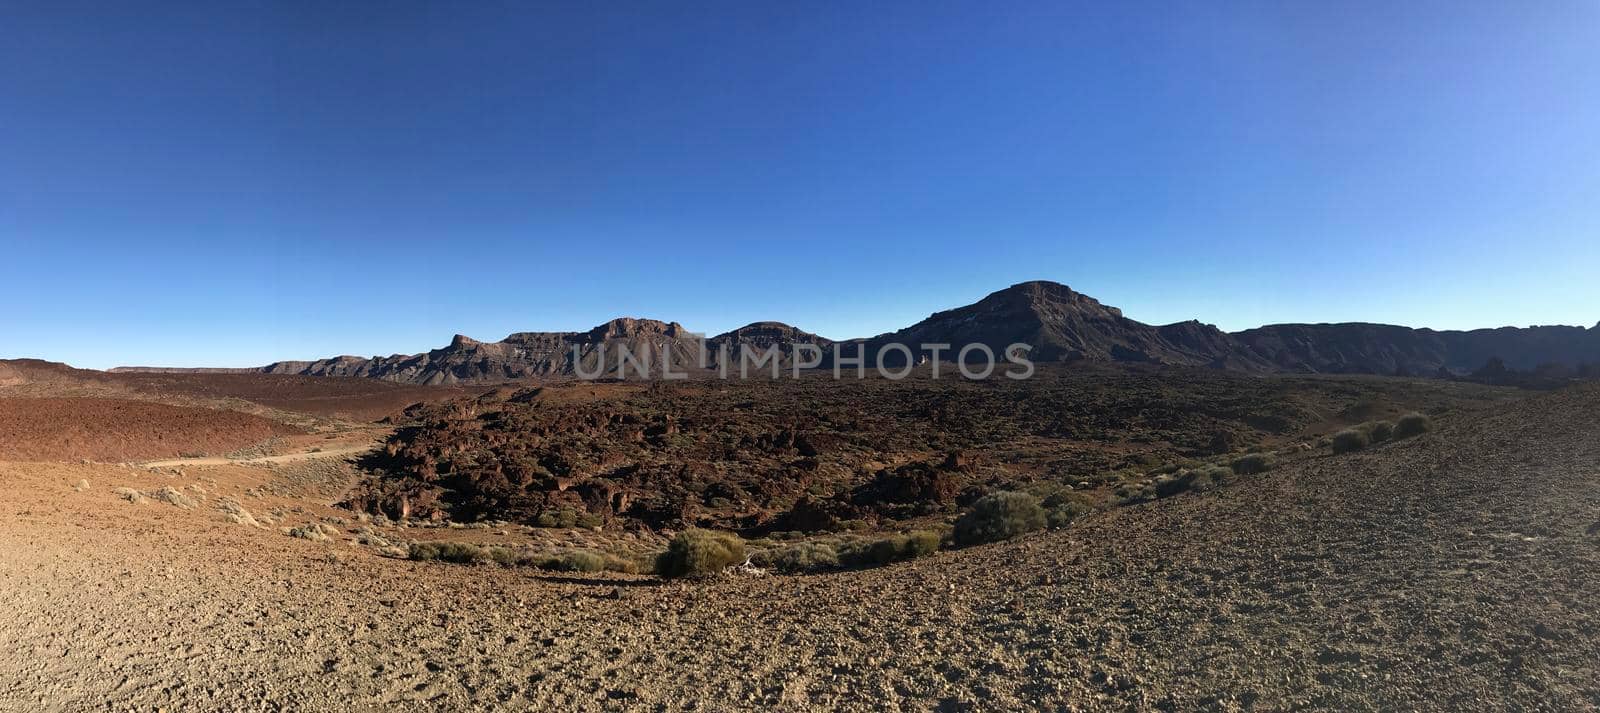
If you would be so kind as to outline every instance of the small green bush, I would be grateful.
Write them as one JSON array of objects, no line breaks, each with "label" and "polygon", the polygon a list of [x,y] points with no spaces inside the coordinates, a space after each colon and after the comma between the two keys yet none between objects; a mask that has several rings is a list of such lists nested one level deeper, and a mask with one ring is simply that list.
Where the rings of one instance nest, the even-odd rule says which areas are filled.
[{"label": "small green bush", "polygon": [[535,523],[538,527],[549,528],[576,528],[591,529],[603,526],[603,518],[587,511],[582,511],[569,507],[565,507],[554,511],[546,511],[542,513],[535,519]]},{"label": "small green bush", "polygon": [[955,522],[954,541],[960,546],[1002,541],[1024,533],[1044,528],[1046,524],[1046,514],[1037,499],[1025,493],[1010,491],[1001,491],[984,496],[974,504],[973,509]]},{"label": "small green bush", "polygon": [[1371,443],[1368,435],[1359,429],[1346,429],[1334,434],[1331,440],[1331,446],[1334,454],[1340,454],[1358,451],[1367,447]]},{"label": "small green bush", "polygon": [[1231,464],[1232,473],[1243,475],[1253,475],[1268,471],[1275,465],[1273,459],[1269,454],[1259,453],[1250,453],[1233,460]]},{"label": "small green bush", "polygon": [[1065,501],[1050,509],[1047,513],[1047,525],[1054,530],[1066,526],[1078,518],[1093,512],[1093,506],[1077,501]]},{"label": "small green bush", "polygon": [[554,570],[567,572],[598,572],[607,570],[607,558],[602,554],[588,550],[579,549],[566,552],[557,558],[557,565]]},{"label": "small green bush", "polygon": [[1366,430],[1370,438],[1372,443],[1379,443],[1387,441],[1392,438],[1394,431],[1394,424],[1388,421],[1379,420],[1366,424]]},{"label": "small green bush", "polygon": [[484,548],[470,543],[446,542],[416,542],[409,546],[409,559],[421,561],[441,561],[465,564],[473,564],[491,561],[491,553]]},{"label": "small green bush", "polygon": [[745,554],[744,542],[735,535],[700,529],[689,529],[677,534],[671,541],[667,550],[658,557],[656,570],[664,577],[683,577],[708,575],[743,561]]},{"label": "small green bush", "polygon": [[908,559],[929,555],[939,550],[943,539],[939,533],[926,530],[920,530],[909,533],[906,537],[905,551]]},{"label": "small green bush", "polygon": [[1399,439],[1413,437],[1431,430],[1431,421],[1429,417],[1420,413],[1413,412],[1401,416],[1396,423],[1392,438]]},{"label": "small green bush", "polygon": [[793,544],[780,548],[762,551],[752,558],[753,564],[786,573],[799,573],[820,571],[840,567],[839,555],[833,546],[821,543],[806,542]]},{"label": "small green bush", "polygon": [[878,566],[911,559],[931,554],[939,549],[942,539],[939,533],[923,530],[903,535],[894,535],[874,540],[860,540],[847,543],[837,550],[839,563],[844,566],[861,567]]}]

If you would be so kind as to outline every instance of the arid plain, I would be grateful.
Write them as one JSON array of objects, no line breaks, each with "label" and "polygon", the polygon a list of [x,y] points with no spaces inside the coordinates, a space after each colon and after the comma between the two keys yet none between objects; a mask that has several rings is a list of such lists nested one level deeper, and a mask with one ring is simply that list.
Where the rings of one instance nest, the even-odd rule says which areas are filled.
[{"label": "arid plain", "polygon": [[[1016,710],[1585,710],[1600,705],[1600,604],[1591,591],[1600,577],[1600,390],[1590,383],[1537,391],[1426,379],[1243,375],[1155,367],[1053,368],[1022,386],[923,381],[584,384],[424,387],[370,380],[266,375],[148,375],[84,372],[38,362],[9,362],[0,394],[0,627],[9,639],[0,662],[0,710]],[[553,522],[513,506],[504,517],[388,516],[374,493],[413,477],[392,460],[428,438],[447,438],[453,453],[506,444],[488,425],[526,408],[563,418],[535,425],[545,454],[569,454],[588,414],[642,433],[626,448],[598,448],[592,457],[639,477],[608,479],[608,492],[647,502],[667,465],[701,461],[700,489],[671,508],[586,509],[582,522]],[[1040,529],[987,545],[951,542],[951,530],[981,492],[1027,492],[1071,511]],[[686,523],[741,534],[749,561],[705,577],[662,578],[648,564]],[[1409,412],[1429,413],[1430,429],[1335,455],[1330,435]],[[797,477],[763,492],[710,452],[700,431],[756,434],[738,453],[762,453],[739,466]],[[922,530],[945,538],[932,552],[871,558],[871,543]],[[1185,485],[1176,476],[1237,461],[1244,454],[1270,455],[1271,467]],[[846,414],[889,414],[862,439],[837,439]],[[428,542],[474,548],[472,557],[417,558]],[[796,567],[790,554],[828,548],[841,562]],[[574,552],[605,554],[606,567],[560,566]],[[796,508],[825,521],[814,530],[789,530]],[[799,427],[811,444],[783,443],[782,429]],[[1046,425],[1029,399],[1060,406]],[[650,430],[654,418],[678,425],[671,434]]]}]

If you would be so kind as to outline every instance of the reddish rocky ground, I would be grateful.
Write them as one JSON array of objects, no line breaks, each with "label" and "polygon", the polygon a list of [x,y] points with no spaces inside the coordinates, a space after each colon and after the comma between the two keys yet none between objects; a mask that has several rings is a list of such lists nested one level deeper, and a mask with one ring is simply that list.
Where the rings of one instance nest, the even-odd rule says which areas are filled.
[{"label": "reddish rocky ground", "polygon": [[88,460],[113,462],[232,452],[273,437],[304,433],[299,428],[250,414],[130,400],[91,398],[0,398],[0,460],[19,461]]},{"label": "reddish rocky ground", "polygon": [[[1350,455],[1315,454],[1213,490],[1093,514],[1064,529],[869,570],[663,584],[648,575],[557,575],[524,568],[470,567],[389,559],[355,542],[363,525],[328,507],[348,471],[230,465],[158,471],[76,464],[0,464],[0,632],[0,710],[861,710],[1594,710],[1600,703],[1600,473],[1600,388],[1585,385],[1443,419],[1435,432]],[[189,506],[121,498],[117,488],[189,493]],[[279,527],[326,522],[336,533],[326,543],[286,537]],[[257,513],[261,527],[228,521],[229,500]],[[382,527],[375,533],[397,541],[436,533],[416,528]],[[473,529],[479,539],[517,536]]]}]

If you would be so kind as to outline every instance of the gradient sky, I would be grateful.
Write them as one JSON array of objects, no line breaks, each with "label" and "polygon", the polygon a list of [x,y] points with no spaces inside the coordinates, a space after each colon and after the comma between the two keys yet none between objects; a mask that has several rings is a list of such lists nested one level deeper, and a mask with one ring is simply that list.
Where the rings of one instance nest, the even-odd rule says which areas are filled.
[{"label": "gradient sky", "polygon": [[1152,324],[1196,318],[1233,330],[1281,321],[1377,321],[1443,329],[1600,321],[1600,2],[1543,2],[643,3],[35,2],[0,3],[0,357],[40,357],[97,369],[122,364],[246,366],[282,359],[416,352],[443,345],[457,331],[485,340],[524,330],[580,330],[621,314],[672,320],[713,334],[758,319],[778,319],[834,338],[875,335],[1026,279],[1056,279]]}]

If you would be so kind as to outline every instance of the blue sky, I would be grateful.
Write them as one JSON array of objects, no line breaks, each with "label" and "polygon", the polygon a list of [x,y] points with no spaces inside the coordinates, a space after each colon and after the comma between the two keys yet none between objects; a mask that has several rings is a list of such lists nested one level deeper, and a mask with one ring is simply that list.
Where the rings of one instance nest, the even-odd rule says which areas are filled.
[{"label": "blue sky", "polygon": [[1152,324],[1196,318],[1233,330],[1274,322],[1363,320],[1442,328],[1600,322],[1600,2],[621,3],[4,3],[0,19],[0,357],[34,356],[99,368],[123,364],[246,366],[282,359],[413,352],[444,345],[455,332],[492,340],[514,331],[583,329],[620,314],[675,320],[709,333],[771,318],[834,337],[875,335],[1026,279],[1059,280]]}]

